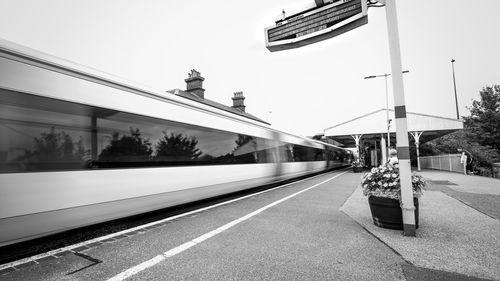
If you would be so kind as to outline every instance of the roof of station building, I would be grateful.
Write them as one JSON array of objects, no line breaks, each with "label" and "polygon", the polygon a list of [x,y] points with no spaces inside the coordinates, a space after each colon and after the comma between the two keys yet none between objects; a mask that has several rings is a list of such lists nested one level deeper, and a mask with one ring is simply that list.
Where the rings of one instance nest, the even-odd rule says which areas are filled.
[{"label": "roof of station building", "polygon": [[[324,136],[342,143],[348,147],[356,146],[352,135],[363,135],[361,139],[379,139],[383,135],[387,135],[387,111],[389,114],[391,139],[395,137],[395,125],[394,110],[383,108],[324,129]],[[423,132],[419,143],[423,143],[464,128],[461,120],[450,118],[418,113],[407,112],[407,124],[409,132]]]},{"label": "roof of station building", "polygon": [[222,104],[211,100],[206,98],[203,98],[203,99],[192,93],[178,89],[173,89],[175,90],[166,91],[168,92],[194,101],[199,102],[212,107],[216,108],[235,114],[254,120],[269,125],[271,124],[253,115],[233,107]]}]

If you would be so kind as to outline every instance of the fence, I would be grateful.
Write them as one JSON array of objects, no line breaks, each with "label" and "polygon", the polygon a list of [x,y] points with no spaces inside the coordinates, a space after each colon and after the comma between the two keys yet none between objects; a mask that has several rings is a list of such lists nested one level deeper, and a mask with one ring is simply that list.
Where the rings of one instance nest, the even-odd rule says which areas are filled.
[{"label": "fence", "polygon": [[450,155],[427,156],[420,157],[420,164],[421,168],[426,169],[431,169],[444,170],[454,172],[464,173],[464,164],[460,162],[461,154],[448,154]]}]

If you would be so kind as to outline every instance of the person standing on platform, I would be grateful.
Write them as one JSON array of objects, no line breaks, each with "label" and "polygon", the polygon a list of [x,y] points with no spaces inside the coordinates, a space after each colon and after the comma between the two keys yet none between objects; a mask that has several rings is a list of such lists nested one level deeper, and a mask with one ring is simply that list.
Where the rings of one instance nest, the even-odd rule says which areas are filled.
[{"label": "person standing on platform", "polygon": [[463,164],[464,173],[466,176],[467,172],[467,156],[465,152],[466,151],[463,151],[460,159],[460,163]]},{"label": "person standing on platform", "polygon": [[399,161],[397,157],[397,150],[395,149],[390,149],[389,152],[389,158],[386,164],[386,165],[390,165],[396,168],[400,167],[399,166]]}]

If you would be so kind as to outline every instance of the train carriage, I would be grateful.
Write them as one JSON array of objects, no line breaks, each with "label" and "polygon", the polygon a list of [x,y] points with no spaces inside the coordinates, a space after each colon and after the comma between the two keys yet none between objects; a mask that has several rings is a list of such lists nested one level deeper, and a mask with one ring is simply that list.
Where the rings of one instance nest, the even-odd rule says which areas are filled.
[{"label": "train carriage", "polygon": [[233,192],[281,180],[317,172],[349,164],[352,156],[348,150],[275,130],[260,122],[160,91],[141,86],[2,40],[0,44],[0,247],[11,244],[80,227]]}]

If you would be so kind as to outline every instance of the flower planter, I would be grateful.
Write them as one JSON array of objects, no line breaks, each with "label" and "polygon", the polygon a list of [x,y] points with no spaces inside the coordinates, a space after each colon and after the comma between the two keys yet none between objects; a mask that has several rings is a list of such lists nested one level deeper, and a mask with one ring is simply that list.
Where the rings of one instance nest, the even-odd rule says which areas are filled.
[{"label": "flower planter", "polygon": [[[374,224],[380,227],[385,228],[392,229],[403,230],[402,210],[400,206],[399,200],[387,198],[370,196],[368,199],[373,220]],[[415,213],[415,225],[418,229],[418,198],[414,198],[414,204],[416,208]]]},{"label": "flower planter", "polygon": [[355,173],[359,173],[363,172],[363,167],[357,167],[353,166],[353,172]]}]

